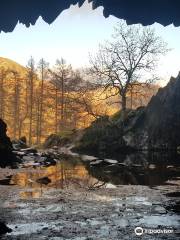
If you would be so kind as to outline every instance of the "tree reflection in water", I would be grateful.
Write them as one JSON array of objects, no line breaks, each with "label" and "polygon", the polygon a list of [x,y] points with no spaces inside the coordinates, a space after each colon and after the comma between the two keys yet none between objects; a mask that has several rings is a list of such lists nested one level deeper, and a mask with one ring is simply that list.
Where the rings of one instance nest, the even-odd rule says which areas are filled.
[{"label": "tree reflection in water", "polygon": [[[23,198],[36,198],[41,197],[44,192],[49,188],[58,188],[62,189],[67,188],[72,189],[76,191],[80,188],[84,188],[88,190],[91,190],[103,187],[107,187],[108,182],[114,185],[147,185],[151,187],[154,186],[168,184],[168,185],[177,184],[180,174],[180,155],[174,155],[167,153],[136,153],[136,154],[117,156],[117,163],[111,164],[104,160],[100,161],[94,160],[99,164],[90,164],[94,161],[82,162],[80,157],[70,157],[59,162],[55,165],[46,167],[37,167],[21,168],[18,173],[12,176],[9,183],[17,185],[21,187],[23,191],[19,194]],[[47,176],[50,182],[46,185],[36,180],[43,178]]]}]

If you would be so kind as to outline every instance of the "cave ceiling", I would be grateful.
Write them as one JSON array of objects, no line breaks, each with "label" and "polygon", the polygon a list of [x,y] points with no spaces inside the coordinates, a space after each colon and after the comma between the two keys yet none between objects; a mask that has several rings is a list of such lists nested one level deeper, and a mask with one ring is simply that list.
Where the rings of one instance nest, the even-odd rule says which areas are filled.
[{"label": "cave ceiling", "polygon": [[[146,25],[150,25],[157,22],[165,26],[173,23],[175,27],[176,26],[180,26],[180,0],[89,0],[92,4],[94,9],[100,6],[104,7],[103,13],[105,17],[112,15],[121,19],[125,19],[128,24],[139,23]],[[32,1],[24,0],[0,0],[0,31],[8,32],[12,32],[18,22],[25,24],[27,27],[35,24],[39,16],[42,16],[43,20],[50,24],[53,22],[62,11],[69,8],[71,4],[79,4],[79,8],[83,4],[85,0],[30,0]]]}]

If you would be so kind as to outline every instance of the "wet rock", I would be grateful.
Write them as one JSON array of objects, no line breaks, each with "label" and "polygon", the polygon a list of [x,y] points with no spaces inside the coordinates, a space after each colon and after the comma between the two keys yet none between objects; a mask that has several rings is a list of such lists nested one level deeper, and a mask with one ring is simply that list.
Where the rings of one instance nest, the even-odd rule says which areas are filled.
[{"label": "wet rock", "polygon": [[25,152],[21,151],[14,151],[12,152],[18,156],[23,157],[25,154]]},{"label": "wet rock", "polygon": [[48,177],[42,177],[44,178],[40,178],[36,180],[36,182],[42,184],[47,185],[52,182],[51,181]]},{"label": "wet rock", "polygon": [[124,167],[128,166],[127,165],[126,163],[120,163],[119,161],[118,165]]},{"label": "wet rock", "polygon": [[10,183],[12,182],[11,181],[12,175],[9,175],[8,177],[7,175],[5,179],[1,179],[0,181],[0,185],[14,185]]},{"label": "wet rock", "polygon": [[26,161],[33,161],[34,159],[34,157],[32,156],[27,155],[29,156],[23,156],[23,160]]},{"label": "wet rock", "polygon": [[15,150],[21,150],[23,148],[28,148],[27,144],[26,143],[26,139],[27,138],[23,137],[18,140],[14,140],[12,141],[13,147]]},{"label": "wet rock", "polygon": [[180,197],[180,192],[169,192],[171,193],[167,193],[166,196],[171,197]]},{"label": "wet rock", "polygon": [[37,149],[36,149],[32,147],[23,149],[20,150],[26,153],[26,154],[29,153],[37,153]]},{"label": "wet rock", "polygon": [[156,167],[156,165],[154,164],[150,164],[149,167],[149,169],[155,169]]},{"label": "wet rock", "polygon": [[103,163],[103,160],[96,160],[91,162],[90,161],[90,165],[100,165],[98,164]]},{"label": "wet rock", "polygon": [[57,146],[53,146],[52,149],[57,150],[60,148]]},{"label": "wet rock", "polygon": [[180,154],[180,146],[177,146],[177,153]]},{"label": "wet rock", "polygon": [[129,225],[129,221],[128,220],[124,218],[119,218],[121,219],[115,220],[112,222],[117,226],[121,228],[125,228]]},{"label": "wet rock", "polygon": [[87,222],[92,226],[102,225],[106,223],[104,221],[100,221],[95,219],[87,219]]},{"label": "wet rock", "polygon": [[167,206],[166,207],[167,210],[170,211],[174,212],[179,215],[180,215],[180,201],[176,201],[174,202],[170,201],[172,202]]},{"label": "wet rock", "polygon": [[12,228],[11,230],[9,227],[7,227],[5,223],[1,222],[0,223],[0,235],[1,235],[12,232]]},{"label": "wet rock", "polygon": [[83,161],[92,161],[97,160],[97,157],[86,155],[82,155],[81,157]]},{"label": "wet rock", "polygon": [[112,164],[115,164],[119,162],[117,160],[109,159],[104,159],[104,162]]},{"label": "wet rock", "polygon": [[162,214],[166,214],[166,209],[164,207],[160,206],[156,206],[154,209],[155,213]]}]

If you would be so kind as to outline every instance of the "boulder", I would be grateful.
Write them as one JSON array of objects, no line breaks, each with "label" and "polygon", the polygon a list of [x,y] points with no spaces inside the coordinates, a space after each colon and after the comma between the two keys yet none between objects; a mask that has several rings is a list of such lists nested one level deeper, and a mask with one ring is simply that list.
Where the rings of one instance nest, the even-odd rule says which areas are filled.
[{"label": "boulder", "polygon": [[61,136],[56,134],[52,134],[45,140],[44,147],[45,148],[54,148],[52,149],[57,150],[59,145],[60,148],[61,147],[69,143],[70,141],[70,140],[69,136]]},{"label": "boulder", "polygon": [[36,180],[36,182],[41,184],[48,185],[50,182],[51,184],[51,179],[50,179],[47,177],[42,177],[44,178],[40,178]]},{"label": "boulder", "polygon": [[0,222],[0,235],[1,235],[12,232],[12,228],[11,230],[9,227],[8,228],[4,222]]},{"label": "boulder", "polygon": [[26,137],[22,137],[18,140],[14,140],[12,141],[13,147],[15,150],[19,150],[23,148],[28,148],[27,144],[26,141],[27,143]]},{"label": "boulder", "polygon": [[0,120],[0,167],[4,167],[8,166],[15,167],[16,163],[18,160],[15,156],[12,151],[13,149],[12,144],[9,137],[8,137],[6,133],[7,131],[7,126],[5,122],[1,119]]}]

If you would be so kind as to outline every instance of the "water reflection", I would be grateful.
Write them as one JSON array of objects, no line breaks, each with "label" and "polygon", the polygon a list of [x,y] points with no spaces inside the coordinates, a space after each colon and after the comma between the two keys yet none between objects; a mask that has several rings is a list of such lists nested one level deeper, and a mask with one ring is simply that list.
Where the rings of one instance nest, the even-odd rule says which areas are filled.
[{"label": "water reflection", "polygon": [[20,192],[20,198],[24,199],[33,198],[37,198],[41,197],[43,193],[42,189],[38,191],[39,190],[34,190],[33,188],[33,191],[24,191]]},{"label": "water reflection", "polygon": [[[48,188],[69,188],[73,187],[75,189],[80,187],[83,188],[90,188],[95,185],[97,182],[96,178],[92,177],[88,172],[83,163],[76,159],[72,159],[64,161],[59,162],[55,165],[46,167],[36,167],[35,169],[31,168],[21,169],[21,171],[11,177],[10,184],[14,184],[26,189],[26,191],[21,191],[20,195],[22,199],[23,198],[36,198],[41,197],[44,191]],[[50,180],[48,184],[40,183],[39,179],[44,179],[42,178],[47,178]]]},{"label": "water reflection", "polygon": [[[82,162],[81,158],[70,157],[59,162],[55,165],[46,167],[35,167],[23,168],[16,174],[8,178],[8,183],[17,185],[23,188],[20,194],[21,198],[37,198],[41,196],[46,188],[69,188],[78,189],[79,187],[88,189],[90,190],[101,187],[107,187],[107,183],[110,183],[114,185],[126,185],[130,184],[135,185],[144,185],[153,186],[167,184],[178,184],[180,181],[180,155],[174,155],[166,153],[136,153],[136,154],[117,156],[117,163],[113,163],[104,160],[98,161],[97,160]],[[46,184],[38,180],[43,178],[50,179]],[[96,162],[98,164],[91,164]]]},{"label": "water reflection", "polygon": [[101,163],[95,165],[86,163],[86,167],[91,175],[95,177],[101,181],[108,182],[117,185],[125,185],[129,184],[136,185],[146,185],[150,186],[167,184],[171,185],[172,183],[176,185],[180,175],[180,155],[173,154],[167,153],[155,152],[149,152],[151,153],[145,152],[147,153],[138,153],[129,155],[125,155],[117,156],[118,162],[117,164],[108,164],[102,160]]}]

